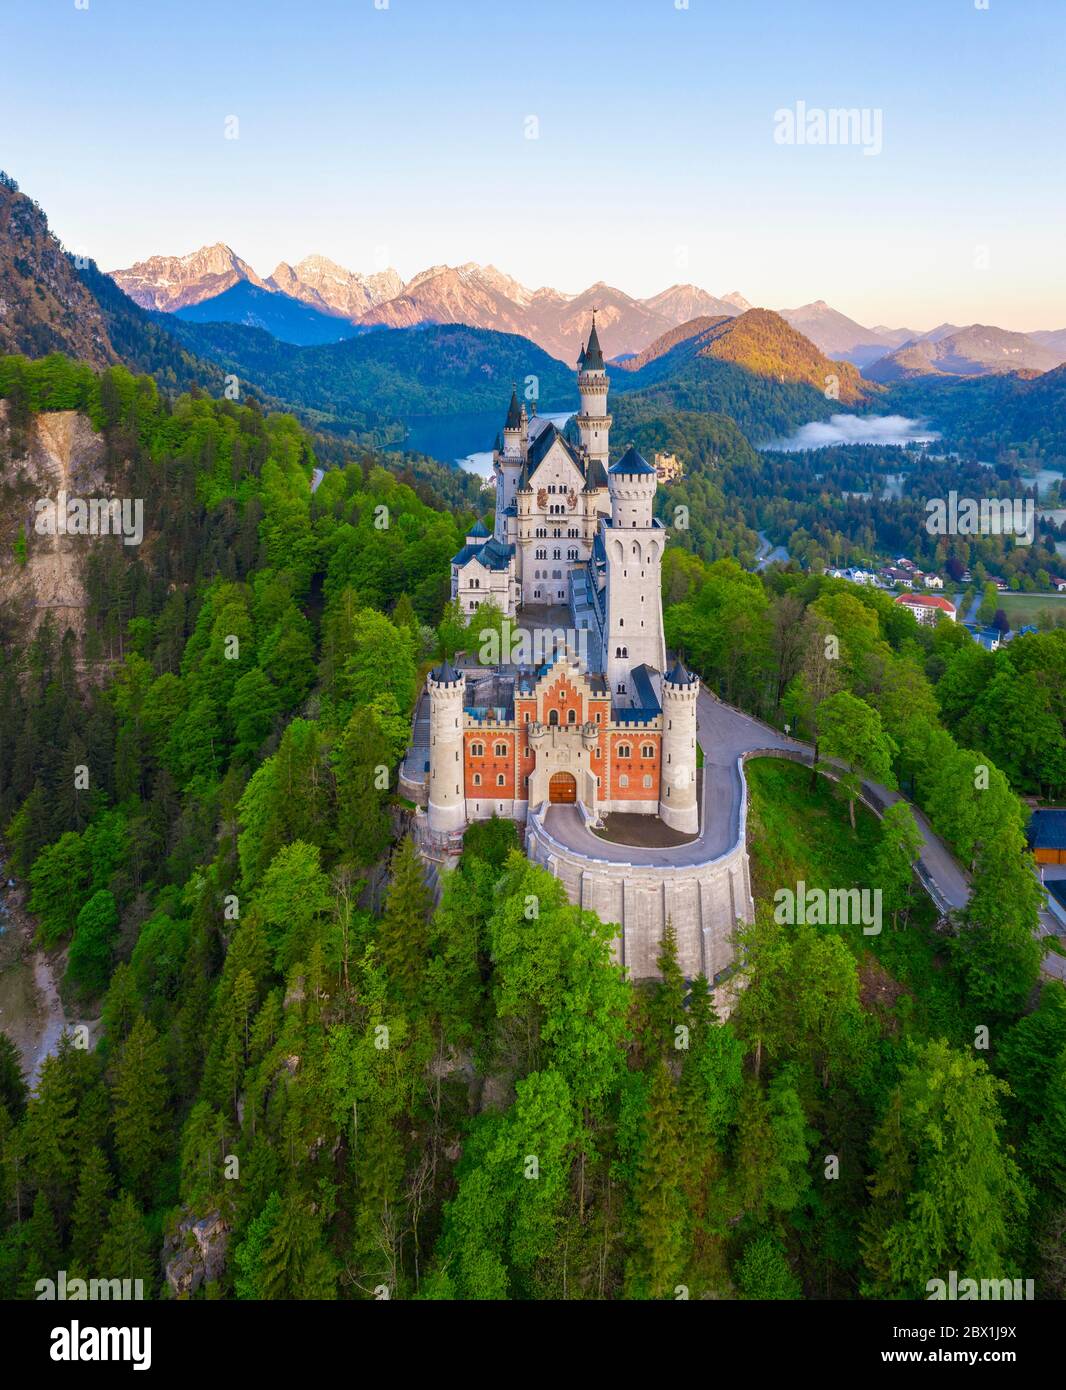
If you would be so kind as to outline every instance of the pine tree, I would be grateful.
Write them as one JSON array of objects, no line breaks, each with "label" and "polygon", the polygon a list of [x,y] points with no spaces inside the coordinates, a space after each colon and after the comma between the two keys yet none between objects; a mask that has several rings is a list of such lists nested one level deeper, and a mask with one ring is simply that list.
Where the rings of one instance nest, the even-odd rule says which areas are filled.
[{"label": "pine tree", "polygon": [[0,1032],[0,1104],[4,1105],[13,1120],[20,1120],[25,1112],[28,1094],[28,1089],[22,1069],[18,1049],[6,1033]]},{"label": "pine tree", "polygon": [[667,1298],[683,1279],[689,1251],[688,1216],[684,1187],[685,1169],[676,1086],[664,1061],[660,1060],[654,1068],[646,1118],[646,1135],[639,1163],[634,1191],[636,1248],[630,1262],[628,1283],[631,1297]]},{"label": "pine tree", "polygon": [[299,1192],[293,1190],[280,1201],[275,1221],[262,1249],[258,1295],[265,1299],[325,1300],[336,1297],[336,1270],[322,1243],[320,1224]]},{"label": "pine tree", "polygon": [[152,1023],[142,1015],[136,1022],[124,1046],[117,1066],[113,1088],[115,1145],[124,1182],[134,1194],[149,1195],[157,1167],[167,1151],[169,1140],[168,1088],[165,1073],[163,1048]]},{"label": "pine tree", "polygon": [[687,1026],[684,1006],[685,990],[684,976],[679,964],[676,932],[671,919],[667,919],[662,936],[657,961],[661,979],[657,986],[649,1008],[650,1015],[661,1053],[670,1062],[678,1061],[679,1051],[675,1046],[678,1036],[676,1029]]},{"label": "pine tree", "polygon": [[131,1192],[123,1190],[112,1204],[107,1226],[99,1243],[98,1260],[99,1278],[142,1280],[144,1297],[151,1297],[155,1286],[155,1264],[148,1235],[140,1209]]},{"label": "pine tree", "polygon": [[70,1254],[72,1263],[84,1276],[95,1272],[98,1248],[106,1226],[110,1200],[111,1176],[105,1155],[98,1146],[94,1146],[87,1155],[81,1167],[78,1192],[72,1211]]},{"label": "pine tree", "polygon": [[431,898],[425,882],[423,863],[410,837],[406,837],[397,849],[392,865],[392,879],[387,894],[385,908],[379,927],[379,944],[381,956],[393,991],[400,996],[412,1000],[417,996],[428,952],[428,920]]},{"label": "pine tree", "polygon": [[20,1284],[20,1298],[33,1299],[37,1297],[36,1282],[43,1279],[57,1280],[61,1258],[59,1237],[54,1216],[45,1193],[41,1190],[37,1192],[31,1216],[24,1229],[24,1261]]}]

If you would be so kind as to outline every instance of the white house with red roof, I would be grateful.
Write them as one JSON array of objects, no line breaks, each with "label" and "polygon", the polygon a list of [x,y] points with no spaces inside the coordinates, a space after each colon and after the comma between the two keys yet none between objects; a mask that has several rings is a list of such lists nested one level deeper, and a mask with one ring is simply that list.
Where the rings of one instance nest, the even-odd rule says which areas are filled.
[{"label": "white house with red roof", "polygon": [[912,612],[919,623],[935,626],[942,613],[951,621],[956,621],[956,607],[950,600],[938,595],[927,595],[912,593],[902,593],[895,598],[895,603],[908,608]]}]

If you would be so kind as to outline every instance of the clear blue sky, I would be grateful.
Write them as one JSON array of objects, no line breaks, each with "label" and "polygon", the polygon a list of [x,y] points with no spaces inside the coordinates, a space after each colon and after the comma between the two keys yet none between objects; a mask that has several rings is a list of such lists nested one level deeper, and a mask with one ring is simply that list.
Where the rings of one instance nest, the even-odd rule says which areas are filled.
[{"label": "clear blue sky", "polygon": [[[509,0],[327,0],[91,0],[83,11],[71,0],[9,1],[0,8],[0,162],[43,207],[66,246],[93,254],[106,269],[223,240],[262,273],[316,251],[355,269],[373,269],[381,249],[405,277],[433,263],[491,262],[526,283],[576,291],[599,279],[641,295],[683,280],[780,308],[822,298],[863,322],[927,328],[945,319],[1027,329],[1066,327],[1066,124],[1061,93],[1066,47],[1066,0],[890,0],[687,0]],[[803,100],[809,108],[856,107],[882,111],[883,150],[774,143],[774,112]],[[224,120],[239,116],[239,139],[224,139]],[[538,117],[539,139],[525,139],[526,117]]]}]

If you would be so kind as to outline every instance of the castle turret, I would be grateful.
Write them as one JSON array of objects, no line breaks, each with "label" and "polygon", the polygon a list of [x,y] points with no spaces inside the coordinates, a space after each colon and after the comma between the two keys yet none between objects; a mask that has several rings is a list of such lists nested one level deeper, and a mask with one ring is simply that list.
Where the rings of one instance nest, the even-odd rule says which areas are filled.
[{"label": "castle turret", "polygon": [[659,815],[666,824],[681,833],[697,834],[699,829],[696,775],[696,714],[700,681],[678,661],[663,680],[661,698],[663,723]]},{"label": "castle turret", "polygon": [[657,482],[655,471],[632,445],[621,459],[608,470],[607,479],[611,502],[611,517],[600,522],[607,564],[607,596],[604,632],[606,670],[613,700],[623,705],[634,702],[628,674],[634,666],[645,664],[658,672],[666,669],[661,596],[661,561],[665,543],[665,528],[651,514]]},{"label": "castle turret", "polygon": [[494,468],[496,480],[496,504],[494,534],[498,540],[505,541],[506,531],[505,515],[514,500],[528,445],[528,421],[524,405],[519,404],[514,386],[504,429],[494,454]]},{"label": "castle turret", "polygon": [[465,680],[447,660],[430,673],[426,681],[430,699],[430,723],[428,821],[430,830],[436,834],[465,830],[466,821],[464,781],[465,777],[463,723]]},{"label": "castle turret", "polygon": [[609,449],[609,432],[612,418],[607,412],[608,378],[596,328],[594,310],[592,326],[587,344],[582,350],[578,364],[578,386],[580,397],[580,411],[576,418],[582,444],[590,458],[606,465]]}]

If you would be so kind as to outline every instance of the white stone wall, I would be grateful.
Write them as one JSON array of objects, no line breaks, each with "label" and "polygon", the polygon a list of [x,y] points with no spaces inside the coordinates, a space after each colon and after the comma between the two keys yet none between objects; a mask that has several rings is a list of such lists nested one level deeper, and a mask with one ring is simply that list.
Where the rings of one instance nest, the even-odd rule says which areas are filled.
[{"label": "white stone wall", "polygon": [[[623,706],[635,703],[629,673],[634,666],[646,664],[659,671],[665,671],[666,657],[662,621],[661,584],[661,560],[666,538],[662,528],[636,528],[621,530],[605,525],[603,531],[607,561],[607,595],[604,645],[606,669],[612,700]],[[620,683],[627,687],[624,696],[617,693]]]},{"label": "white stone wall", "polygon": [[658,977],[656,961],[666,920],[671,920],[677,935],[680,967],[688,978],[703,973],[709,981],[733,964],[733,948],[730,940],[739,920],[747,922],[753,918],[748,861],[743,836],[727,854],[701,865],[661,867],[653,864],[618,863],[588,858],[567,848],[551,837],[535,815],[527,821],[526,855],[546,868],[563,883],[572,902],[595,912],[603,921],[618,924],[620,932],[613,946],[615,958],[635,980]]},{"label": "white stone wall", "polygon": [[465,775],[463,736],[463,702],[465,682],[461,679],[449,684],[439,684],[431,678],[427,682],[430,700],[430,725],[428,815],[430,829],[436,833],[461,830],[466,824],[464,787]]},{"label": "white stone wall", "polygon": [[664,679],[662,683],[663,727],[660,779],[660,800],[658,812],[665,823],[682,833],[694,834],[699,830],[698,817],[696,761],[697,706],[699,683],[694,681],[688,686],[674,686]]}]

